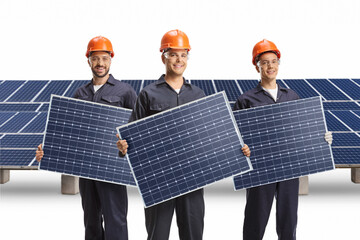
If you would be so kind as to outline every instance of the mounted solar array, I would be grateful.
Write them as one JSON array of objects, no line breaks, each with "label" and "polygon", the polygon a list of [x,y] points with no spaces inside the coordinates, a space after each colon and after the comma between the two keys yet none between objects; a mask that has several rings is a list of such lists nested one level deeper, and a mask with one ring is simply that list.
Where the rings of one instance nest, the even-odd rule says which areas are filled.
[{"label": "mounted solar array", "polygon": [[119,152],[116,145],[116,127],[127,123],[132,110],[70,98],[52,95],[51,105],[49,113],[44,141],[44,156],[40,164],[40,169],[76,176],[104,181],[114,183],[129,185],[135,185],[127,159],[119,157]]},{"label": "mounted solar array", "polygon": [[[328,129],[336,134],[340,132],[357,133],[356,126],[360,125],[356,112],[360,110],[360,79],[285,79],[276,81],[282,86],[295,90],[301,98],[305,98],[317,96],[322,96]],[[43,121],[39,126],[41,129],[45,124],[44,115],[37,113],[47,112],[49,107],[50,94],[56,94],[72,98],[77,88],[89,82],[89,80],[30,80],[26,81],[22,80],[3,80],[0,84],[0,113],[7,112],[19,113],[21,120],[17,116],[18,124],[26,119],[35,123]],[[258,84],[258,80],[238,80],[190,80],[190,82],[199,87],[208,95],[224,90],[228,95],[231,107],[240,94],[254,88]],[[335,163],[340,166],[341,165],[353,164],[354,160],[347,162],[348,156],[352,159],[356,159],[356,148],[360,148],[360,146],[349,146],[343,145],[333,146],[335,159]],[[156,80],[122,80],[134,87],[137,94],[143,88]],[[36,119],[30,118],[23,112],[30,112],[35,113]],[[10,125],[5,134],[18,134],[15,129],[10,131]],[[346,116],[343,118],[341,112],[337,113],[336,111],[342,111]],[[0,167],[3,163],[0,158]],[[0,121],[0,126],[4,123]],[[338,153],[341,149],[342,154]],[[345,122],[351,122],[349,125]],[[0,150],[3,149],[0,145]]]},{"label": "mounted solar array", "polygon": [[309,175],[315,173],[326,171],[334,169],[334,164],[331,149],[324,138],[326,127],[320,97],[313,97],[299,100],[235,111],[234,115],[245,143],[249,144],[251,151],[251,160],[254,170],[250,172],[234,177],[235,189],[248,188]]},{"label": "mounted solar array", "polygon": [[243,142],[232,115],[231,110],[224,93],[222,92],[180,106],[139,120],[117,128],[122,139],[126,139],[129,146],[127,157],[146,207],[148,207],[196,190],[223,179],[249,171],[251,167],[249,159],[243,155],[241,149]]}]

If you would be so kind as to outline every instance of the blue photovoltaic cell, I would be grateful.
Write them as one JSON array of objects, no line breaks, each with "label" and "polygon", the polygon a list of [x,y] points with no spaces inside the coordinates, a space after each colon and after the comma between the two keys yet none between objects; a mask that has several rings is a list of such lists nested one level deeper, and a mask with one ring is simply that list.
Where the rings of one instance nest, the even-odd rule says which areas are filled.
[{"label": "blue photovoltaic cell", "polygon": [[142,80],[120,80],[123,82],[130,84],[131,86],[135,91],[138,96],[139,93],[141,88]]},{"label": "blue photovoltaic cell", "polygon": [[341,89],[354,100],[360,100],[360,87],[356,84],[350,81],[350,79],[329,79],[330,81],[336,85]]},{"label": "blue photovoltaic cell", "polygon": [[334,148],[332,149],[335,161],[335,164],[340,165],[344,165],[342,164],[349,165],[360,164],[359,155],[360,157],[360,149],[359,147],[357,148]]},{"label": "blue photovoltaic cell", "polygon": [[316,96],[320,96],[319,95],[311,86],[307,84],[305,80],[301,79],[284,79],[283,81],[288,85],[290,89],[294,90],[301,98],[307,98]]},{"label": "blue photovoltaic cell", "polygon": [[21,132],[22,133],[42,133],[45,131],[45,127],[47,118],[47,112],[41,112],[43,113],[38,113],[38,114],[35,119],[24,128]]},{"label": "blue photovoltaic cell", "polygon": [[198,189],[222,179],[249,171],[251,168],[249,159],[244,156],[241,150],[243,143],[226,100],[225,93],[221,92],[195,101],[128,124],[118,128],[121,138],[127,140],[129,147],[127,156],[146,207],[154,205]]},{"label": "blue photovoltaic cell", "polygon": [[0,112],[0,127],[8,120],[17,113],[15,112]]},{"label": "blue photovoltaic cell", "polygon": [[276,80],[277,84],[283,88],[288,88],[283,82],[282,80],[277,80],[277,82]]},{"label": "blue photovoltaic cell", "polygon": [[23,84],[26,82],[24,81],[14,81],[6,80],[8,81],[4,81],[0,86],[0,101],[4,101],[6,99],[17,89]]},{"label": "blue photovoltaic cell", "polygon": [[320,97],[314,97],[293,101],[269,105],[236,111],[234,113],[239,129],[242,134],[244,141],[251,149],[251,161],[254,170],[250,172],[234,177],[235,189],[240,189],[253,187],[285,180],[334,169],[334,163],[332,157],[331,149],[324,139],[326,128]]},{"label": "blue photovoltaic cell", "polygon": [[53,95],[46,130],[44,141],[44,150],[45,154],[40,165],[40,169],[109,182],[128,185],[135,185],[127,159],[118,157],[119,152],[116,145],[117,140],[116,135],[116,127],[127,123],[131,113],[130,109],[121,108],[87,101]]},{"label": "blue photovoltaic cell", "polygon": [[349,111],[330,111],[348,126],[354,131],[360,131],[360,117],[354,114]]},{"label": "blue photovoltaic cell", "polygon": [[347,102],[323,102],[324,111],[325,110],[360,110],[360,106],[354,102],[350,102],[351,101]]},{"label": "blue photovoltaic cell", "polygon": [[227,97],[229,101],[236,101],[237,99],[241,94],[241,93],[237,85],[235,80],[214,80],[214,83],[216,87],[217,91],[217,92],[224,91],[226,92]]},{"label": "blue photovoltaic cell", "polygon": [[49,107],[49,104],[42,104],[38,111],[43,112],[47,112]]},{"label": "blue photovoltaic cell", "polygon": [[143,83],[143,87],[141,88],[144,88],[148,85],[152,83],[158,81],[156,80],[144,80]]},{"label": "blue photovoltaic cell", "polygon": [[354,81],[358,84],[360,85],[360,79],[351,79]]},{"label": "blue photovoltaic cell", "polygon": [[[360,137],[358,134],[354,133],[333,133],[333,142],[331,146],[333,147],[346,146],[359,146],[360,148]],[[359,159],[359,164],[360,162],[360,157]]]},{"label": "blue photovoltaic cell", "polygon": [[352,111],[353,113],[360,117],[360,111]]},{"label": "blue photovoltaic cell", "polygon": [[10,120],[0,127],[0,132],[3,133],[16,133],[20,130],[31,120],[39,113],[33,112],[19,112]]},{"label": "blue photovoltaic cell", "polygon": [[307,79],[307,80],[317,91],[321,93],[322,97],[323,95],[326,100],[350,100],[349,98],[345,96],[342,92],[335,87],[326,79]]},{"label": "blue photovoltaic cell", "polygon": [[64,96],[67,97],[73,97],[75,93],[76,90],[80,87],[90,82],[90,80],[74,80],[67,91],[65,92]]},{"label": "blue photovoltaic cell", "polygon": [[30,80],[32,81],[27,81],[18,91],[7,100],[7,102],[28,102],[32,100],[39,92],[48,82],[49,81],[40,81]]},{"label": "blue photovoltaic cell", "polygon": [[51,94],[61,95],[65,94],[64,93],[71,83],[71,81],[69,80],[57,80],[55,81],[50,81],[50,83],[46,87],[39,95],[34,101],[35,102],[49,102]]},{"label": "blue photovoltaic cell", "polygon": [[1,148],[33,148],[33,158],[35,155],[35,150],[39,144],[41,144],[43,140],[43,135],[41,134],[35,135],[37,134],[6,134],[1,140]]},{"label": "blue photovoltaic cell", "polygon": [[259,81],[257,80],[237,80],[238,83],[243,92],[244,93],[254,88],[258,85]]},{"label": "blue photovoltaic cell", "polygon": [[40,104],[16,103],[0,103],[0,112],[11,112],[28,111],[36,111]]},{"label": "blue photovoltaic cell", "polygon": [[213,86],[212,80],[191,80],[191,84],[198,87],[203,90],[206,95],[207,96],[208,96],[215,93],[214,84]]},{"label": "blue photovoltaic cell", "polygon": [[14,150],[4,149],[0,149],[0,157],[1,155],[0,162],[0,166],[27,166],[34,160],[35,156],[35,149],[25,150]]},{"label": "blue photovoltaic cell", "polygon": [[325,115],[327,126],[329,131],[349,131],[351,130],[344,125],[337,119],[332,115],[330,111],[325,111]]}]

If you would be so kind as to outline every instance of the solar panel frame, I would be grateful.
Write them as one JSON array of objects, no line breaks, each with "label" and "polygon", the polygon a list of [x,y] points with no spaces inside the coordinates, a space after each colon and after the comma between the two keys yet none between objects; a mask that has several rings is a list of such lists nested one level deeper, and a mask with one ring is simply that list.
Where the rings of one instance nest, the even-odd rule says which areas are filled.
[{"label": "solar panel frame", "polygon": [[116,145],[116,126],[127,123],[131,113],[130,109],[77,99],[52,95],[46,126],[46,130],[43,144],[44,156],[39,166],[39,169],[62,173],[69,175],[106,182],[131,186],[135,186],[135,182],[132,175],[127,160],[118,156],[119,151]]},{"label": "solar panel frame", "polygon": [[118,132],[122,139],[126,139],[129,146],[126,157],[129,162],[139,190],[146,208],[180,196],[204,187],[222,179],[246,172],[251,170],[251,164],[248,158],[243,155],[241,148],[243,141],[234,121],[231,110],[224,91],[200,99],[121,126],[117,128]]},{"label": "solar panel frame", "polygon": [[235,111],[234,116],[244,140],[249,146],[251,150],[251,160],[254,170],[250,172],[234,177],[234,185],[236,190],[254,187],[304,176],[311,174],[334,169],[335,167],[332,154],[331,149],[324,139],[324,135],[326,131],[326,125],[320,97],[303,99],[281,103],[268,105]]}]

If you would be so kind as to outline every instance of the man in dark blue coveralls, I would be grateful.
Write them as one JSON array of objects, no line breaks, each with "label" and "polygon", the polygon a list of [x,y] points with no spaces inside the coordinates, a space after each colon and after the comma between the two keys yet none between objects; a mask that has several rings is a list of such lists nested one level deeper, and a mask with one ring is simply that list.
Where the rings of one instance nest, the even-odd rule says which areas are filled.
[{"label": "man in dark blue coveralls", "polygon": [[[276,227],[279,240],[296,240],[297,215],[298,203],[299,178],[283,181],[247,189],[244,225],[243,230],[243,240],[258,240],[262,239],[264,234],[272,206],[274,196],[277,200],[276,211]],[[277,84],[276,81],[280,60],[280,52],[273,42],[264,39],[255,45],[253,51],[253,63],[261,76],[261,81],[257,87],[246,92],[239,97],[234,106],[234,110],[238,110],[242,109],[283,102],[300,99],[299,97],[293,90],[284,88]],[[330,145],[332,141],[331,131],[325,134],[325,139]]]},{"label": "man in dark blue coveralls", "polygon": [[[162,75],[157,81],[147,86],[140,92],[130,119],[131,122],[186,103],[196,100],[205,96],[204,92],[197,87],[187,83],[183,77],[187,64],[190,47],[188,38],[184,32],[177,30],[173,30],[166,33],[162,38],[160,50],[162,53],[162,61],[165,65],[166,69],[166,74]],[[203,195],[203,189],[195,191],[145,209],[145,217],[148,240],[167,240],[169,236],[172,218],[175,209],[179,231],[179,236],[181,240],[201,240],[203,236],[204,220],[204,213],[205,209]],[[125,140],[118,140],[118,149],[124,154],[126,154],[128,145]],[[244,154],[250,155],[249,147],[244,146],[243,150]]]},{"label": "man in dark blue coveralls", "polygon": [[[127,210],[128,206],[127,191],[125,186],[87,179],[79,178],[79,186],[84,213],[85,239],[90,240],[128,240],[127,217]],[[99,36],[90,40],[87,50],[86,55],[88,62],[94,76],[91,81],[77,89],[75,93],[74,98],[95,102],[132,109],[135,103],[137,95],[130,85],[116,80],[109,72],[112,58],[114,54],[111,42],[105,37]],[[36,153],[37,160],[40,161],[43,155],[42,146],[40,145]],[[103,226],[104,221],[105,230]]]}]

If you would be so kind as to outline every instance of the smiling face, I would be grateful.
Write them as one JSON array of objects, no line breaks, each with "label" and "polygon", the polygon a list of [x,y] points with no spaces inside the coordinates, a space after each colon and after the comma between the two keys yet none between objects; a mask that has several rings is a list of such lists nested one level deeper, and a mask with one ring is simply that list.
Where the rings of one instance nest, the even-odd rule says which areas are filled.
[{"label": "smiling face", "polygon": [[187,66],[188,55],[188,51],[185,49],[170,49],[162,55],[162,60],[166,67],[166,75],[173,76],[182,76]]},{"label": "smiling face", "polygon": [[269,52],[262,54],[259,59],[258,63],[256,67],[257,71],[261,74],[261,81],[263,81],[269,83],[275,81],[276,83],[276,79],[278,72],[279,64],[279,60],[276,54],[272,52]]},{"label": "smiling face", "polygon": [[104,52],[98,51],[100,52],[92,52],[88,60],[89,66],[90,66],[93,73],[94,77],[101,78],[106,77],[109,73],[111,62],[111,57],[109,53],[108,52]]}]

